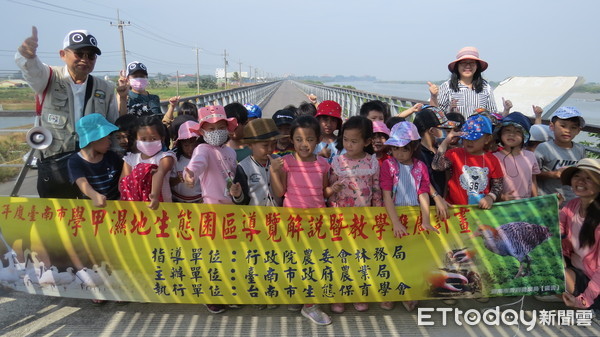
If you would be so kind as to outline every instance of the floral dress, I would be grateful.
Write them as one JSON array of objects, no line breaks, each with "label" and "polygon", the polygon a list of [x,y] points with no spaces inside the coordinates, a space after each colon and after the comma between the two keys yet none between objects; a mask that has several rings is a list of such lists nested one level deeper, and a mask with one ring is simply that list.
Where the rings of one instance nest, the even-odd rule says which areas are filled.
[{"label": "floral dress", "polygon": [[344,184],[344,188],[330,197],[328,202],[330,207],[354,207],[383,206],[382,194],[379,182],[379,163],[375,155],[367,155],[361,159],[349,159],[345,154],[334,157],[331,165],[330,186],[335,182],[340,181]]}]

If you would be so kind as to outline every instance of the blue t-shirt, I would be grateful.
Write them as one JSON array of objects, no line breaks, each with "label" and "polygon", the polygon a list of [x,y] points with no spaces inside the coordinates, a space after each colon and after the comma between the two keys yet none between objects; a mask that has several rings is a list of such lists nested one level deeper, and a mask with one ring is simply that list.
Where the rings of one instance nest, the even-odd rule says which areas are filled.
[{"label": "blue t-shirt", "polygon": [[[85,177],[95,191],[106,196],[108,200],[119,200],[120,196],[118,185],[123,165],[123,161],[114,151],[108,151],[100,162],[96,163],[90,163],[80,156],[79,152],[72,155],[69,159],[68,166],[70,181],[74,184],[78,178]],[[87,198],[82,192],[80,198]]]}]

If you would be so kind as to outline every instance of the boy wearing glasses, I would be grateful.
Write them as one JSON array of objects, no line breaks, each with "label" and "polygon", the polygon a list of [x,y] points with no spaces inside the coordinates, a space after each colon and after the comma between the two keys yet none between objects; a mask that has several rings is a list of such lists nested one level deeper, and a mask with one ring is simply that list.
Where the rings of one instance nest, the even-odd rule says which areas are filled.
[{"label": "boy wearing glasses", "polygon": [[75,132],[75,124],[82,116],[94,113],[99,113],[112,123],[119,117],[116,103],[114,86],[106,81],[89,75],[94,69],[97,57],[101,52],[97,45],[95,37],[85,30],[73,30],[64,37],[63,49],[58,53],[66,65],[62,67],[44,65],[36,54],[38,43],[38,33],[36,27],[32,27],[32,35],[23,42],[15,56],[16,63],[22,71],[24,78],[36,93],[37,112],[41,119],[41,125],[49,130],[52,135],[51,145],[41,151],[42,157],[38,172],[38,192],[40,197],[73,198],[78,194],[69,182],[68,175],[64,178],[56,174],[56,165],[53,170],[45,170],[48,164],[60,165],[69,155],[77,150],[77,136]]}]

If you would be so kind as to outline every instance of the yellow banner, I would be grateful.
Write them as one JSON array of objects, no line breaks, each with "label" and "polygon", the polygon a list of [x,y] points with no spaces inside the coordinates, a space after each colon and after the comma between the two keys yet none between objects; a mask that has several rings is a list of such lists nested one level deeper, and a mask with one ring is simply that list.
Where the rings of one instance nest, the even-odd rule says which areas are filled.
[{"label": "yellow banner", "polygon": [[[0,283],[20,291],[57,296],[132,301],[184,303],[261,304],[400,301],[404,300],[553,293],[563,292],[564,285],[556,198],[548,196],[496,204],[492,210],[484,211],[472,206],[450,208],[450,218],[444,221],[437,219],[433,207],[431,221],[441,233],[425,232],[420,225],[419,207],[397,207],[398,217],[408,227],[409,236],[394,238],[391,222],[384,208],[334,208],[312,209],[165,203],[156,211],[148,209],[144,202],[109,202],[105,209],[96,208],[87,200],[0,198],[1,260]],[[529,247],[524,253],[516,247]]]}]

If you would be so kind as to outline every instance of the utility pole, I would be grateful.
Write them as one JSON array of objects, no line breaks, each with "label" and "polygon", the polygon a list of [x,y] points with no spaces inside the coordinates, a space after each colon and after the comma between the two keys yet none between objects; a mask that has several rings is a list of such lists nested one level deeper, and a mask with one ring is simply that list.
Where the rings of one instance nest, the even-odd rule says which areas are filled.
[{"label": "utility pole", "polygon": [[199,53],[199,48],[195,48],[196,52],[196,61],[197,71],[196,75],[197,89],[197,93],[199,96],[200,92],[200,72]]},{"label": "utility pole", "polygon": [[242,64],[241,60],[238,60],[239,68],[239,75],[238,77],[239,81],[238,86],[241,87],[242,83]]},{"label": "utility pole", "polygon": [[121,20],[120,21],[119,11],[117,8],[117,23],[115,24],[114,25],[111,21],[110,24],[111,26],[115,26],[119,29],[122,53],[123,70],[126,71],[127,69],[126,53],[124,39],[123,27],[125,26],[129,26],[130,25],[130,21],[125,22]]},{"label": "utility pole", "polygon": [[224,70],[225,86],[225,90],[227,90],[227,67],[228,63],[227,58],[227,53],[225,48],[224,52],[223,57],[224,55]]},{"label": "utility pole", "polygon": [[252,83],[252,68],[253,68],[250,64],[249,66],[249,83]]},{"label": "utility pole", "polygon": [[177,69],[176,76],[176,96],[179,96],[179,72]]}]

